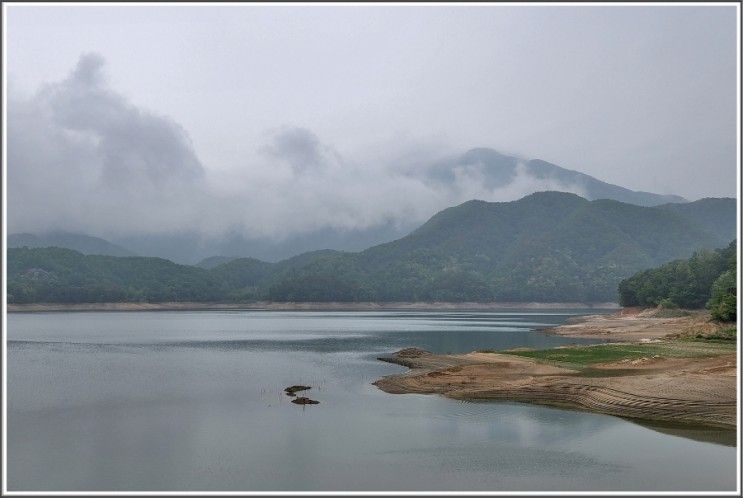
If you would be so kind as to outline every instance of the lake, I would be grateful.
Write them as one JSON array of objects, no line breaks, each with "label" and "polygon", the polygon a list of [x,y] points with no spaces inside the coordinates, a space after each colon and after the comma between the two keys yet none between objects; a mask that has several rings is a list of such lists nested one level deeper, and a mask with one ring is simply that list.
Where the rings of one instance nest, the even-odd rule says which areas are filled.
[{"label": "lake", "polygon": [[[7,480],[9,490],[125,491],[354,490],[735,490],[736,450],[721,431],[650,427],[610,416],[515,403],[465,403],[437,396],[386,394],[370,384],[382,376],[405,371],[403,367],[376,360],[377,356],[414,345],[435,352],[468,352],[476,349],[537,348],[590,341],[546,335],[536,329],[561,323],[570,316],[597,310],[538,311],[509,310],[494,312],[290,312],[260,311],[16,313],[8,315],[7,370]],[[308,395],[321,404],[304,407],[292,404],[282,389],[295,383],[312,385]]]}]

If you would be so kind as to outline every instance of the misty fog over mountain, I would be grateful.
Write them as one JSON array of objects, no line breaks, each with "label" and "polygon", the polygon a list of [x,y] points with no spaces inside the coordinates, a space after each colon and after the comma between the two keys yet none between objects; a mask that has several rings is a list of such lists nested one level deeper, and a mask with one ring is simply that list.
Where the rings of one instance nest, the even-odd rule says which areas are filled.
[{"label": "misty fog over mountain", "polygon": [[[9,24],[12,53],[8,69],[8,233],[41,235],[58,232],[101,237],[138,254],[161,256],[192,263],[211,255],[249,255],[273,261],[316,248],[358,250],[405,235],[443,209],[471,200],[512,201],[537,191],[564,191],[592,200],[606,198],[643,206],[734,195],[735,167],[734,50],[735,27],[723,9],[645,9],[639,18],[631,9],[615,8],[610,16],[593,9],[439,9],[347,9],[208,9],[197,29],[191,29],[192,10],[172,10],[163,18],[137,8],[122,10],[118,21],[138,26],[140,37],[124,41],[105,30],[107,11],[17,10]],[[644,50],[628,50],[627,39]],[[53,52],[44,40],[54,35]],[[184,60],[182,45],[192,47]]]}]

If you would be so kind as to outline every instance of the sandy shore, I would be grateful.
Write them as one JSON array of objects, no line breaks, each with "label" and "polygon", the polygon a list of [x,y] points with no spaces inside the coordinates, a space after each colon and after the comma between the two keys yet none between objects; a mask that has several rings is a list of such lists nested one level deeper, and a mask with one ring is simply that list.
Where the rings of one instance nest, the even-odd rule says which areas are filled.
[{"label": "sandy shore", "polygon": [[602,339],[608,341],[639,342],[682,337],[698,333],[709,334],[726,326],[711,321],[709,313],[703,311],[683,312],[689,314],[682,316],[663,316],[674,312],[666,312],[650,309],[627,308],[611,314],[591,315],[569,318],[564,325],[543,330],[548,333],[568,337]]},{"label": "sandy shore", "polygon": [[617,303],[540,303],[532,302],[514,303],[510,302],[506,303],[497,302],[485,303],[410,302],[391,302],[387,303],[365,302],[352,303],[344,302],[324,302],[320,303],[304,302],[272,302],[226,303],[169,302],[171,303],[91,303],[69,304],[51,303],[7,304],[8,312],[78,311],[136,311],[159,310],[163,311],[192,310],[273,310],[296,311],[363,311],[386,310],[489,310],[516,309],[543,309],[554,310],[582,308],[587,309],[617,309]]},{"label": "sandy shore", "polygon": [[644,342],[625,343],[600,346],[604,351],[628,353],[626,358],[595,362],[585,361],[585,353],[599,352],[591,346],[559,348],[548,352],[570,358],[582,358],[583,363],[549,361],[540,353],[532,357],[520,356],[525,350],[506,352],[476,352],[458,355],[438,355],[416,349],[408,349],[380,359],[409,367],[409,372],[382,378],[374,384],[388,393],[438,394],[457,399],[476,400],[509,400],[550,405],[591,411],[629,418],[723,428],[734,428],[736,424],[736,360],[735,345],[703,340],[692,341],[678,336],[697,332],[696,325],[707,323],[703,313],[669,319],[620,313],[610,317],[587,317],[580,322],[582,328],[576,329],[574,324],[559,327],[553,332],[574,336],[605,337],[612,340],[639,340]]}]

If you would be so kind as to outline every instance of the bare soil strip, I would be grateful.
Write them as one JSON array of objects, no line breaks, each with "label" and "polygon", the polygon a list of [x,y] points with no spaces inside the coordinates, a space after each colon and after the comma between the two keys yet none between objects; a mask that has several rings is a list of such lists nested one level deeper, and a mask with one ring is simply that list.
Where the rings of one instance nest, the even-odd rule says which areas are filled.
[{"label": "bare soil strip", "polygon": [[563,325],[543,330],[551,334],[569,337],[603,339],[609,341],[649,341],[663,338],[667,339],[687,336],[693,333],[709,334],[727,326],[711,321],[709,313],[697,311],[683,311],[631,308],[625,308],[615,313],[599,315],[591,315],[569,318]]}]

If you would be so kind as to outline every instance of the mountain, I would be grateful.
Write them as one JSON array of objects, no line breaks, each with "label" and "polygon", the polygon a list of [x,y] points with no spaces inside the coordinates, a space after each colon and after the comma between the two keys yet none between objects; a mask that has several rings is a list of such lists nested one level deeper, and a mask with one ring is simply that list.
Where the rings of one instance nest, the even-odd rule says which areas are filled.
[{"label": "mountain", "polygon": [[9,234],[7,238],[7,244],[9,248],[22,247],[60,247],[74,250],[84,254],[89,254],[115,256],[121,257],[132,256],[136,256],[135,253],[123,247],[100,238],[76,233],[64,232],[49,232],[40,234],[21,233]]},{"label": "mountain", "polygon": [[737,210],[736,199],[732,198],[705,198],[693,202],[678,204],[675,203],[662,205],[658,207],[684,216],[712,233],[722,240],[731,240],[736,238],[737,218]]},{"label": "mountain", "polygon": [[363,229],[340,230],[328,227],[297,234],[278,240],[267,238],[249,237],[236,233],[231,233],[221,237],[205,237],[195,232],[121,236],[113,241],[133,250],[140,254],[164,258],[183,264],[197,264],[216,255],[230,254],[242,257],[253,257],[266,261],[275,262],[307,252],[326,249],[353,251],[359,251],[380,243],[391,241],[410,233],[418,225],[408,221],[397,223],[388,222],[381,225]]},{"label": "mountain", "polygon": [[696,250],[726,246],[730,242],[728,230],[709,229],[700,222],[716,210],[723,219],[736,207],[729,202],[702,202],[679,212],[673,206],[643,207],[610,200],[589,201],[571,193],[539,192],[516,201],[495,203],[473,200],[440,212],[408,236],[358,252],[325,250],[306,253],[273,264],[253,258],[230,259],[209,269],[177,264],[158,258],[122,258],[84,255],[64,249],[8,249],[8,289],[10,302],[74,301],[82,299],[159,300],[245,301],[264,299],[279,301],[492,301],[595,302],[616,301],[618,283],[638,271],[692,255]]},{"label": "mountain", "polygon": [[[423,220],[401,213],[393,214],[383,223],[366,227],[343,229],[327,226],[296,233],[277,239],[235,232],[217,236],[207,236],[196,231],[170,232],[143,234],[124,234],[111,239],[109,244],[117,247],[106,249],[103,241],[97,246],[74,241],[73,237],[84,239],[88,236],[72,234],[37,235],[40,241],[15,242],[10,247],[33,247],[56,246],[74,249],[87,254],[122,255],[139,255],[164,258],[181,264],[198,265],[213,265],[218,260],[202,261],[220,255],[233,255],[239,257],[251,257],[270,262],[276,262],[307,252],[326,249],[355,252],[404,237],[420,225]],[[523,159],[488,148],[474,148],[459,154],[430,161],[415,167],[401,162],[394,171],[424,184],[432,195],[439,195],[440,199],[465,200],[475,197],[491,200],[512,199],[539,191],[549,190],[575,193],[590,200],[607,199],[643,206],[669,205],[668,209],[677,209],[668,203],[685,203],[682,197],[635,191],[601,181],[589,175],[538,159]],[[713,216],[699,222],[717,224]],[[13,237],[29,238],[34,236],[30,234],[17,234]],[[731,218],[734,226],[735,214]]]},{"label": "mountain", "polygon": [[360,253],[345,253],[314,260],[299,270],[285,276],[275,272],[268,284],[268,296],[275,300],[331,300],[318,293],[316,281],[337,289],[344,289],[349,300],[412,301],[418,300],[467,301],[497,300],[502,301],[581,301],[594,302],[615,300],[619,281],[639,270],[692,254],[696,249],[724,246],[731,240],[719,237],[694,221],[672,210],[637,206],[610,200],[589,201],[573,194],[557,192],[541,192],[510,202],[495,203],[472,201],[440,212],[413,233],[396,241],[374,247]]},{"label": "mountain", "polygon": [[213,256],[211,257],[205,258],[198,262],[195,266],[206,269],[211,269],[239,258],[238,257],[218,256]]},{"label": "mountain", "polygon": [[226,300],[249,301],[260,299],[265,295],[258,283],[265,281],[274,270],[276,264],[266,262],[252,258],[240,258],[224,263],[213,268],[210,273],[223,287],[223,293]]},{"label": "mountain", "polygon": [[56,302],[63,303],[86,302],[146,301],[151,302],[174,301],[206,301],[223,296],[221,282],[207,270],[191,266],[179,265],[167,260],[157,258],[86,255],[76,251],[57,247],[35,248],[8,248],[7,270],[8,274],[8,302]]},{"label": "mountain", "polygon": [[510,188],[519,177],[522,183],[531,184],[535,190],[555,190],[577,193],[589,200],[608,199],[644,206],[655,206],[660,204],[685,202],[684,198],[674,195],[665,195],[633,190],[604,182],[584,173],[572,170],[538,159],[527,160],[503,154],[491,148],[475,148],[454,159],[440,161],[427,169],[428,177],[439,183],[450,184],[455,183],[457,175],[464,175],[478,179],[486,190],[492,191]]}]

